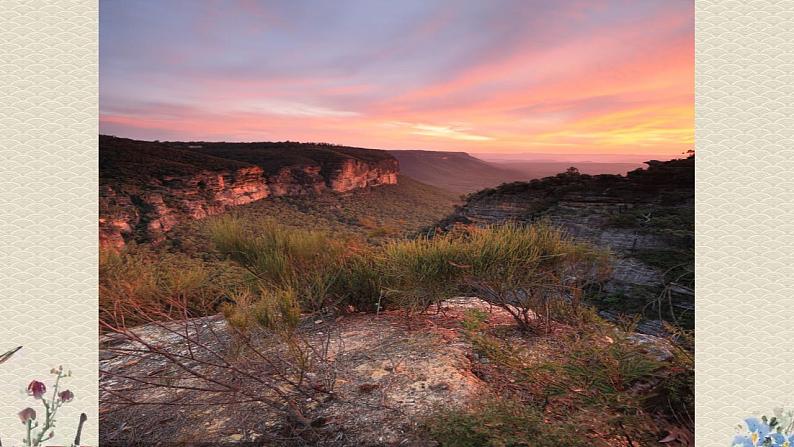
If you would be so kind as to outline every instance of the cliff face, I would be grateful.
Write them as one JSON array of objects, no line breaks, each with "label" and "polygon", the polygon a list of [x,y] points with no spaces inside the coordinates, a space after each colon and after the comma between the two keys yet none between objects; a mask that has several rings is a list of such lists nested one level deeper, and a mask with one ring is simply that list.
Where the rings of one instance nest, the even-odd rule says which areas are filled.
[{"label": "cliff face", "polygon": [[398,163],[394,158],[382,151],[321,145],[304,145],[271,143],[266,145],[223,143],[155,143],[100,136],[100,214],[99,225],[100,247],[121,249],[128,241],[157,242],[163,238],[164,234],[185,219],[200,219],[223,212],[229,208],[273,196],[305,195],[328,191],[344,192],[356,189],[397,183]]},{"label": "cliff face", "polygon": [[[589,176],[572,171],[539,180],[511,183],[469,195],[465,203],[441,224],[447,228],[457,223],[483,225],[509,221],[528,222],[544,220],[561,227],[573,236],[610,249],[615,255],[613,276],[598,296],[606,315],[625,312],[662,314],[663,319],[680,320],[682,313],[687,313],[685,319],[692,318],[694,278],[692,269],[694,252],[694,156],[686,159],[664,162],[648,161],[649,167],[630,172],[627,176],[607,175]],[[667,309],[660,309],[660,302]]]}]

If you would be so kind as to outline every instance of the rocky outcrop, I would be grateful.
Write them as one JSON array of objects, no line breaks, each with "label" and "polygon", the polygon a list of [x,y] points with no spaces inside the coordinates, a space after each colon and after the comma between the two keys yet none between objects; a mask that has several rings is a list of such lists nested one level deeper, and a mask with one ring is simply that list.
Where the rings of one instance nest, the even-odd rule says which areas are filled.
[{"label": "rocky outcrop", "polygon": [[290,152],[289,157],[283,157],[271,147],[264,148],[253,145],[227,143],[209,144],[163,143],[145,142],[102,136],[100,140],[100,208],[99,231],[101,247],[119,249],[132,240],[143,242],[158,242],[179,222],[189,219],[200,219],[221,213],[233,207],[270,197],[316,194],[325,191],[347,192],[356,189],[397,183],[398,162],[383,151],[349,148],[338,152],[332,146],[311,147],[305,150],[308,156],[295,157],[295,151]]},{"label": "rocky outcrop", "polygon": [[642,310],[647,304],[649,309],[661,294],[671,292],[673,305],[689,310],[692,306],[694,278],[691,272],[694,250],[694,157],[666,162],[650,161],[647,168],[630,172],[627,176],[607,175],[592,176],[580,174],[574,169],[556,176],[533,181],[512,183],[474,193],[440,226],[448,228],[455,224],[486,225],[510,221],[531,222],[542,220],[563,228],[572,236],[611,249],[615,256],[612,279],[605,285],[601,295],[608,301],[613,302],[615,312]]},{"label": "rocky outcrop", "polygon": [[[428,315],[413,327],[406,327],[404,314],[399,311],[384,311],[376,318],[366,313],[355,313],[336,318],[305,318],[298,331],[314,346],[324,346],[333,369],[331,389],[338,398],[328,399],[322,394],[300,396],[301,411],[320,428],[325,442],[316,445],[358,446],[409,445],[431,445],[408,443],[416,437],[412,423],[431,413],[438,406],[463,406],[481,396],[488,386],[474,374],[472,345],[459,330],[467,311],[475,309],[487,315],[494,326],[510,326],[513,320],[507,313],[477,299],[453,299],[440,304],[446,312]],[[285,415],[259,403],[234,403],[210,406],[211,411],[196,405],[180,407],[180,421],[159,416],[173,408],[157,402],[170,401],[177,392],[181,403],[205,402],[209,399],[230,400],[225,395],[202,392],[195,381],[182,393],[167,386],[141,388],[128,377],[146,377],[152,383],[158,383],[164,372],[175,366],[155,351],[131,356],[129,351],[142,349],[142,345],[127,337],[112,334],[101,336],[100,371],[100,391],[103,410],[101,423],[103,445],[127,445],[144,439],[153,445],[187,437],[201,440],[209,445],[246,441],[252,445],[280,445],[273,438],[285,430]],[[199,357],[212,352],[227,352],[233,344],[232,332],[221,315],[191,320],[188,326],[192,337],[202,348],[193,348]],[[132,329],[136,335],[164,352],[183,353],[186,343],[178,323],[157,323]],[[276,359],[275,348],[259,345],[260,352]],[[139,406],[126,406],[126,401],[142,403],[148,411],[142,412]],[[307,380],[321,380],[316,372],[307,372]],[[251,388],[248,392],[267,394],[267,389]],[[134,430],[117,430],[118,425],[135,426]],[[252,432],[245,432],[245,427],[257,427]],[[214,371],[205,370],[197,368],[204,375]],[[300,443],[287,445],[315,445]]]},{"label": "rocky outcrop", "polygon": [[391,161],[381,162],[374,165],[363,161],[349,159],[344,161],[340,167],[332,172],[329,178],[329,189],[342,192],[354,189],[387,184],[396,184],[398,171],[396,161]]},{"label": "rocky outcrop", "polygon": [[231,207],[248,203],[271,196],[271,189],[266,182],[262,169],[257,167],[245,167],[232,172],[204,172],[189,176],[153,178],[146,186],[118,184],[105,184],[100,186],[100,245],[104,247],[121,248],[130,239],[157,241],[183,219],[200,219],[222,212]]}]

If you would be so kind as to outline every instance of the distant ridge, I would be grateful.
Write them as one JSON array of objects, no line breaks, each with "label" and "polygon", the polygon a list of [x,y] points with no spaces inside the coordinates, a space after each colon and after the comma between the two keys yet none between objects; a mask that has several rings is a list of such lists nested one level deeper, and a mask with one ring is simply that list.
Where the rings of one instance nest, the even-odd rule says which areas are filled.
[{"label": "distant ridge", "polygon": [[626,164],[641,165],[648,160],[657,160],[664,161],[679,158],[685,154],[618,154],[596,153],[591,154],[563,153],[558,152],[556,153],[472,153],[471,155],[490,163],[522,162],[557,163],[583,163]]},{"label": "distant ridge", "polygon": [[449,152],[418,150],[392,150],[388,151],[400,162],[400,172],[421,182],[459,193],[467,193],[509,182],[527,179],[526,175],[514,170],[497,166],[474,157],[464,152]]}]

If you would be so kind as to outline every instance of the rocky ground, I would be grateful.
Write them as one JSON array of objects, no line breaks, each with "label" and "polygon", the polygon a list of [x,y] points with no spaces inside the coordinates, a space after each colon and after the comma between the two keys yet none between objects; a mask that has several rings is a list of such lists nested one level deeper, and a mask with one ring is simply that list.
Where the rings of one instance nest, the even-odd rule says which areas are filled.
[{"label": "rocky ground", "polygon": [[[101,437],[103,445],[169,445],[187,443],[271,445],[412,446],[434,445],[419,431],[422,419],[437,409],[465,408],[489,393],[498,371],[489,368],[488,359],[477,354],[464,334],[462,323],[472,309],[484,316],[488,328],[510,332],[515,326],[509,314],[475,298],[459,298],[443,302],[436,310],[408,320],[402,312],[385,312],[378,314],[354,313],[335,318],[313,317],[302,324],[300,331],[314,346],[324,346],[333,374],[324,376],[325,381],[311,373],[308,379],[330,385],[331,389],[301,397],[299,401],[306,423],[298,428],[278,409],[259,403],[221,403],[212,393],[201,390],[207,383],[177,372],[168,380],[162,373],[174,367],[166,358],[148,353],[141,344],[115,334],[102,336],[100,360],[101,382]],[[220,315],[192,320],[187,330],[197,341],[194,346],[207,345],[216,352],[233,352],[234,344],[227,323]],[[184,327],[177,323],[152,324],[135,328],[134,332],[150,347],[165,348],[174,354],[188,355],[182,335]],[[516,337],[514,343],[525,345],[531,355],[523,361],[539,360],[561,349],[560,338],[550,335],[529,340]],[[657,341],[642,336],[637,343],[657,345]],[[143,385],[139,378],[150,378],[155,385]],[[271,346],[260,351],[267,354],[278,348]],[[164,384],[181,386],[185,389],[169,388]],[[667,356],[662,346],[658,355]]]},{"label": "rocky ground", "polygon": [[[440,312],[411,320],[410,326],[402,313],[387,312],[377,315],[357,313],[329,321],[319,319],[311,321],[304,331],[319,344],[330,330],[329,356],[334,365],[336,380],[333,395],[310,401],[306,406],[313,421],[322,421],[322,439],[335,445],[398,445],[415,444],[415,420],[436,406],[464,405],[480,393],[485,384],[472,373],[471,346],[462,338],[459,330],[464,311],[472,306],[489,310],[487,304],[477,301],[456,300],[445,303]],[[155,445],[176,441],[235,442],[275,442],[276,438],[290,439],[285,431],[283,414],[261,405],[222,405],[196,409],[149,404],[174,398],[174,391],[166,388],[121,392],[145,405],[125,406],[115,393],[127,389],[131,382],[117,376],[154,376],[169,365],[164,359],[154,356],[137,357],[128,352],[137,344],[116,336],[104,336],[101,360],[103,399],[103,445],[126,445],[133,440],[145,440]],[[134,329],[141,337],[159,345],[179,345],[180,337],[155,324]],[[213,327],[228,342],[226,323],[219,315],[195,320],[201,328]],[[180,402],[200,402],[206,397],[202,391],[180,390]],[[493,308],[490,318],[493,324],[512,324],[509,315]],[[203,343],[220,343],[204,333]]]}]

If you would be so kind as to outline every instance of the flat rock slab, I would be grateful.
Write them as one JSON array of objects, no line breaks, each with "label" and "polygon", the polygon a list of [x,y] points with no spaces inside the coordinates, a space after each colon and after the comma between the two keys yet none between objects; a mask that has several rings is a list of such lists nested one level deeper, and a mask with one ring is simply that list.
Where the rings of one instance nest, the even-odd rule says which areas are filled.
[{"label": "flat rock slab", "polygon": [[[332,398],[306,401],[306,416],[321,423],[320,436],[313,445],[425,445],[413,435],[422,417],[439,407],[465,406],[484,393],[487,385],[472,373],[472,349],[461,333],[461,322],[470,308],[486,313],[489,325],[513,325],[510,315],[476,298],[459,298],[446,301],[436,310],[409,320],[400,312],[384,312],[379,315],[356,313],[329,320],[313,317],[301,324],[301,334],[319,343],[330,334],[327,357],[333,362],[336,379]],[[279,438],[288,446],[290,441],[283,437],[285,419],[284,414],[258,403],[212,405],[207,392],[144,386],[125,380],[123,376],[137,377],[155,375],[167,366],[165,361],[129,353],[137,344],[117,336],[103,336],[100,357],[101,421],[103,445],[128,445],[138,442],[154,445],[192,442],[267,445],[277,444]],[[213,349],[222,350],[231,339],[226,323],[219,315],[189,321],[203,343],[214,344]],[[149,343],[187,354],[182,337],[157,324],[135,328],[134,332]],[[125,405],[124,398],[130,398],[145,405]],[[164,405],[160,403],[175,400],[177,405]],[[178,333],[179,323],[170,328]]]}]

